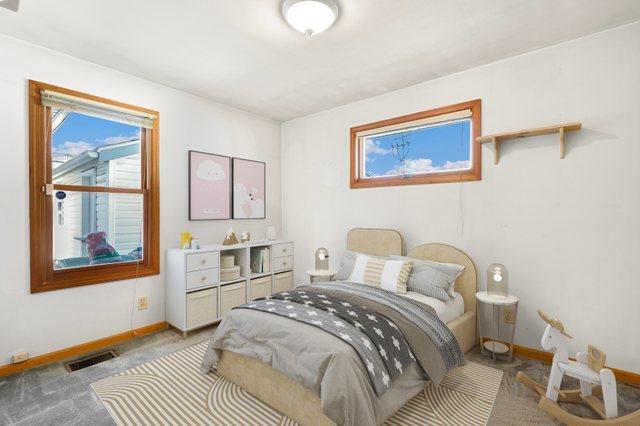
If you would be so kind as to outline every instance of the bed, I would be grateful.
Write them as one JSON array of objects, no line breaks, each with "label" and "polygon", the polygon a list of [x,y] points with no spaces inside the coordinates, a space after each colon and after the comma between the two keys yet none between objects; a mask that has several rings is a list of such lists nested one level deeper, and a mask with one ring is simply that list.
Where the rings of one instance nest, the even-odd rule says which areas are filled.
[{"label": "bed", "polygon": [[[405,371],[382,396],[378,397],[369,386],[356,385],[366,374],[366,370],[351,347],[333,336],[306,324],[299,324],[287,318],[241,309],[242,313],[231,313],[220,326],[226,328],[226,340],[214,343],[215,333],[208,352],[216,352],[217,372],[267,404],[301,424],[308,425],[359,424],[379,424],[389,417],[424,387],[425,380],[418,371]],[[441,244],[424,244],[410,250],[406,255],[410,257],[465,265],[465,272],[456,280],[455,289],[461,299],[455,305],[447,306],[434,307],[439,316],[446,314],[446,324],[464,353],[476,345],[476,308],[477,274],[475,266],[469,257],[456,248]],[[402,255],[404,244],[401,234],[393,230],[357,228],[348,232],[347,249],[378,256]],[[331,358],[335,370],[329,383],[326,374],[321,384],[315,378],[319,364]],[[241,335],[249,326],[256,335],[270,337],[251,341],[252,350],[247,354],[240,353],[247,344]],[[291,345],[294,340],[299,349],[287,352],[283,347]],[[204,359],[203,372],[211,368]],[[323,353],[324,349],[331,347],[332,354]],[[348,383],[335,383],[341,380]]]}]

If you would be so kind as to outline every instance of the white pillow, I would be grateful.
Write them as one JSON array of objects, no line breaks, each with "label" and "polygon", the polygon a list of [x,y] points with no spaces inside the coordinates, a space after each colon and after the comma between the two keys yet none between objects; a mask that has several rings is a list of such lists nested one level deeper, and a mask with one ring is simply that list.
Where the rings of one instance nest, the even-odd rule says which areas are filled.
[{"label": "white pillow", "polygon": [[349,280],[353,282],[382,288],[382,289],[396,293],[405,294],[407,290],[406,284],[412,266],[412,262],[407,260],[395,260],[381,259],[361,254],[357,254],[354,266]]}]

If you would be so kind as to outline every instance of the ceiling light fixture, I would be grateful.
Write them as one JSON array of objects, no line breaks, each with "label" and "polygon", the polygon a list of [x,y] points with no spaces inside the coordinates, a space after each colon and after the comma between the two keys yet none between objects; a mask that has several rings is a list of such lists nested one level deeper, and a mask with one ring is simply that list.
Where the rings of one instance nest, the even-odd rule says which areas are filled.
[{"label": "ceiling light fixture", "polygon": [[292,27],[311,38],[311,36],[318,34],[329,28],[334,23],[338,16],[339,12],[337,3],[333,0],[285,0],[282,5],[282,12],[285,19]]}]

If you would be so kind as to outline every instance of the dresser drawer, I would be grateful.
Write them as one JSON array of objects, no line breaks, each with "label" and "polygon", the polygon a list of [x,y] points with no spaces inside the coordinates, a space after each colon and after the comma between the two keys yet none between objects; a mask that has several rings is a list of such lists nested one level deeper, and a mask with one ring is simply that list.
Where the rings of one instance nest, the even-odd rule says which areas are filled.
[{"label": "dresser drawer", "polygon": [[220,311],[221,317],[225,315],[233,308],[246,303],[246,282],[221,286],[220,287]]},{"label": "dresser drawer", "polygon": [[256,278],[250,280],[250,297],[252,301],[258,298],[270,296],[271,292],[271,284],[272,280],[270,275],[266,277]]},{"label": "dresser drawer", "polygon": [[217,288],[212,288],[187,294],[187,304],[186,311],[187,321],[186,321],[188,329],[208,324],[215,321],[217,318]]},{"label": "dresser drawer", "polygon": [[284,272],[286,273],[275,274],[274,279],[273,292],[275,293],[289,290],[293,289],[293,272]]},{"label": "dresser drawer", "polygon": [[293,265],[293,258],[292,256],[289,256],[285,257],[279,257],[274,259],[274,271],[280,271],[285,270],[292,269]]},{"label": "dresser drawer", "polygon": [[197,271],[189,272],[186,275],[186,288],[187,290],[204,286],[218,283],[219,279],[218,268],[213,268],[211,269],[205,269]]},{"label": "dresser drawer", "polygon": [[204,252],[202,253],[195,253],[186,255],[186,271],[188,272],[218,267],[218,252]]},{"label": "dresser drawer", "polygon": [[273,246],[273,255],[275,258],[288,256],[292,256],[293,254],[293,244],[291,243],[285,243],[281,244],[278,244]]}]

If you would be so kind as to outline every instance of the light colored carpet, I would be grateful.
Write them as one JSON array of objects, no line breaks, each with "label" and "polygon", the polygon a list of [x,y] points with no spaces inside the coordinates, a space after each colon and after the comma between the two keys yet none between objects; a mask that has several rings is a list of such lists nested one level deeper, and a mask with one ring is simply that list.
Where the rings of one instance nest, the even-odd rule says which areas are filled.
[{"label": "light colored carpet", "polygon": [[[226,424],[295,425],[296,423],[259,401],[237,386],[212,372],[206,375],[199,374],[199,366],[208,342],[203,342],[126,371],[117,375],[97,381],[91,385],[113,419],[118,425],[203,424]],[[503,376],[502,371],[476,363],[471,362],[447,375],[440,387],[429,386],[410,401],[388,421],[387,425],[486,425]]]}]

